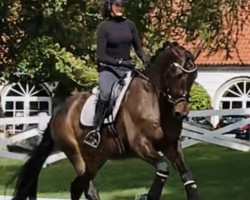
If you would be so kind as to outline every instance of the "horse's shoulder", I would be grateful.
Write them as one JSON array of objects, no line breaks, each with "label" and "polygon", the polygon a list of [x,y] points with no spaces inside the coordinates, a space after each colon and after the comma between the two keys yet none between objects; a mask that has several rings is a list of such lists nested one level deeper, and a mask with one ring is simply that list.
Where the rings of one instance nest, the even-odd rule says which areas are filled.
[{"label": "horse's shoulder", "polygon": [[154,87],[150,80],[149,79],[138,76],[134,78],[132,83],[132,87],[138,87],[143,90],[149,91],[153,91]]}]

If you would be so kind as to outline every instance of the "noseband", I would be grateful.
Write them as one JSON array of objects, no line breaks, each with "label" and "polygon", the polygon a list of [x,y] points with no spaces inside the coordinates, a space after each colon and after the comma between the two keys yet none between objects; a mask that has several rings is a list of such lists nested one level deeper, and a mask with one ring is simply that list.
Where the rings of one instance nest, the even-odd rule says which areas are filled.
[{"label": "noseband", "polygon": [[[176,99],[173,98],[173,94],[172,96],[170,90],[168,87],[166,93],[163,93],[164,96],[167,97],[168,101],[174,105],[174,106],[183,101],[188,103],[189,95],[184,94],[178,98]],[[197,66],[193,63],[192,64],[189,60],[190,64],[194,67],[191,69],[185,69],[184,67],[187,62],[186,63],[186,59],[184,59],[181,66],[179,63],[175,62],[171,63],[171,66],[177,68],[181,69],[183,73],[184,72],[189,74],[195,72],[197,70]]]},{"label": "noseband", "polygon": [[183,95],[176,99],[174,99],[170,93],[170,92],[169,88],[165,94],[164,92],[164,96],[166,96],[168,101],[174,105],[174,106],[183,101],[186,102],[188,102],[189,96],[190,95],[187,95],[183,94]]}]

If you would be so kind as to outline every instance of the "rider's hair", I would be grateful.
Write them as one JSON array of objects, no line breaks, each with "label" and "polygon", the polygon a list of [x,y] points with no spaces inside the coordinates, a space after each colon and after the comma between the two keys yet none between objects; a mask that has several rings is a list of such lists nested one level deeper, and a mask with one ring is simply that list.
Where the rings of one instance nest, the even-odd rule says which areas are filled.
[{"label": "rider's hair", "polygon": [[111,16],[111,4],[113,3],[107,2],[106,2],[102,4],[101,9],[101,16],[105,19]]}]

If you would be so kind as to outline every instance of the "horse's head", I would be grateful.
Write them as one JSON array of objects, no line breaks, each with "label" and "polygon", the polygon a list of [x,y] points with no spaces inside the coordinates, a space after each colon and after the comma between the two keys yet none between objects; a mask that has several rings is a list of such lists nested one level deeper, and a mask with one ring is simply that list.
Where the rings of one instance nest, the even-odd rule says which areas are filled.
[{"label": "horse's head", "polygon": [[165,89],[163,92],[166,96],[169,102],[173,104],[173,111],[175,116],[182,119],[188,115],[189,111],[188,103],[189,101],[189,96],[191,88],[197,75],[197,68],[194,62],[194,57],[191,53],[180,46],[170,46],[166,53],[172,54],[172,60],[169,64],[168,68],[165,72],[163,81],[162,83]]},{"label": "horse's head", "polygon": [[188,103],[189,101],[189,96],[191,88],[197,75],[197,68],[194,62],[197,56],[200,51],[197,51],[194,55],[181,46],[170,44],[162,50],[160,52],[155,58],[153,64],[154,71],[150,72],[156,75],[151,76],[152,80],[155,84],[157,91],[158,89],[158,94],[163,95],[173,107],[173,113],[177,118],[182,119],[188,115],[189,111]]}]

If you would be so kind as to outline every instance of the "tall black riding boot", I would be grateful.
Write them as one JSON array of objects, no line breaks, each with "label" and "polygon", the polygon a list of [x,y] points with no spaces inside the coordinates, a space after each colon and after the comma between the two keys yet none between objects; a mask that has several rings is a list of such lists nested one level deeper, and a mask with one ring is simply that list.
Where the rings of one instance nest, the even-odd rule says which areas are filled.
[{"label": "tall black riding boot", "polygon": [[101,99],[99,99],[97,103],[95,112],[94,121],[94,130],[88,133],[84,141],[84,143],[88,144],[89,145],[94,148],[97,148],[100,142],[101,138],[100,132],[101,128],[102,125],[107,113],[108,108],[107,107],[107,101],[105,101]]}]

